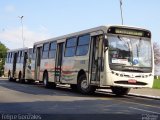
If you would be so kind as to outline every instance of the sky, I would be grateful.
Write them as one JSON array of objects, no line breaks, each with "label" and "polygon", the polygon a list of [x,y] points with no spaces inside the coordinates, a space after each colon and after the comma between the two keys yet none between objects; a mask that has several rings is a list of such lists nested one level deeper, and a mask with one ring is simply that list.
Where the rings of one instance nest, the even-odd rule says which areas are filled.
[{"label": "sky", "polygon": [[[24,43],[25,47],[32,47],[34,42],[43,40],[78,31],[103,25],[117,25],[121,24],[120,4],[118,0],[0,0],[0,41],[6,45],[10,49],[21,48],[23,47],[22,32],[22,26],[20,17],[24,16],[22,20],[23,26],[23,35]],[[151,30],[152,36],[153,41],[160,43],[160,14],[159,16],[160,10],[160,0],[123,0],[123,5],[122,3],[123,11],[124,25],[135,26],[145,28]]]}]

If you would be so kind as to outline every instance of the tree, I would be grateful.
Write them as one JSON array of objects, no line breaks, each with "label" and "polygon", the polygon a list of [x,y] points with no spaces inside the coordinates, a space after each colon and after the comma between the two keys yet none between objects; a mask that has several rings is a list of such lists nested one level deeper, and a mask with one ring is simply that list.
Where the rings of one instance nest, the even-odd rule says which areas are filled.
[{"label": "tree", "polygon": [[8,48],[2,43],[0,41],[0,76],[2,76],[4,71],[5,58],[6,58]]},{"label": "tree", "polygon": [[156,65],[160,64],[160,47],[158,43],[156,42],[153,43],[154,57],[154,61],[155,65]]}]

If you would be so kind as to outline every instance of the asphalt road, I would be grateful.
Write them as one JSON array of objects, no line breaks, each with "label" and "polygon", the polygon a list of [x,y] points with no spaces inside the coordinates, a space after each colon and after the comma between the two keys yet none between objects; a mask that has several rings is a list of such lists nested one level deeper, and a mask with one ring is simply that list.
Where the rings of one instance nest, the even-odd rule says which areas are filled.
[{"label": "asphalt road", "polygon": [[[43,119],[49,119],[55,118],[52,120],[59,119],[66,119],[71,120],[78,119],[82,120],[83,119],[107,119],[105,118],[112,119],[125,119],[129,120],[133,119],[144,120],[152,120],[152,119],[156,120],[160,119],[160,100],[156,100],[136,97],[131,96],[117,97],[110,93],[103,93],[97,92],[93,95],[83,95],[79,93],[75,92],[69,88],[62,87],[58,87],[55,89],[47,89],[41,84],[22,84],[8,81],[4,79],[0,79],[0,115],[1,113],[0,119],[9,119],[11,115],[37,115]],[[19,120],[20,118],[15,117]]]}]

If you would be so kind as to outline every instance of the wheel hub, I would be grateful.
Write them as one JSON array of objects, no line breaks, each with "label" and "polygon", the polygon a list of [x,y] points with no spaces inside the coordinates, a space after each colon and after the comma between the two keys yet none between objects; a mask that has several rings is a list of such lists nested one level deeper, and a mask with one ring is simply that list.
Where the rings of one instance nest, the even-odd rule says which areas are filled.
[{"label": "wheel hub", "polygon": [[87,89],[88,87],[87,80],[83,80],[81,83],[81,88],[83,89]]},{"label": "wheel hub", "polygon": [[46,87],[47,82],[46,78],[44,78],[44,84]]}]

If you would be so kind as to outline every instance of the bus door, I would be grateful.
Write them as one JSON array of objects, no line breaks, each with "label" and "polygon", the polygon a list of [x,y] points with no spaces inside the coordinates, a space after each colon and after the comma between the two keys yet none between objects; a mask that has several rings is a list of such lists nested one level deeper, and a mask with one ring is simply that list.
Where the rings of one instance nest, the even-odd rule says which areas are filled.
[{"label": "bus door", "polygon": [[40,74],[40,70],[41,58],[42,46],[41,47],[37,47],[36,52],[35,65],[35,80],[41,80],[39,78]]},{"label": "bus door", "polygon": [[14,53],[12,54],[14,54],[13,59],[13,67],[12,76],[13,78],[17,76],[15,76],[16,68],[17,59],[18,55],[17,57],[18,53],[16,52]]},{"label": "bus door", "polygon": [[92,36],[91,39],[91,45],[90,49],[91,47],[90,54],[90,66],[89,70],[90,76],[90,83],[93,84],[99,85],[100,81],[100,73],[102,69],[103,65],[103,59],[102,55],[103,57],[103,51],[102,53],[103,47],[103,35],[99,35],[95,36]]},{"label": "bus door", "polygon": [[28,56],[27,52],[24,52],[24,56],[23,65],[23,77],[25,80],[25,73],[26,67]]},{"label": "bus door", "polygon": [[63,43],[57,43],[57,49],[56,60],[55,73],[55,80],[56,82],[60,82],[61,72],[62,63],[63,57],[64,41]]}]

